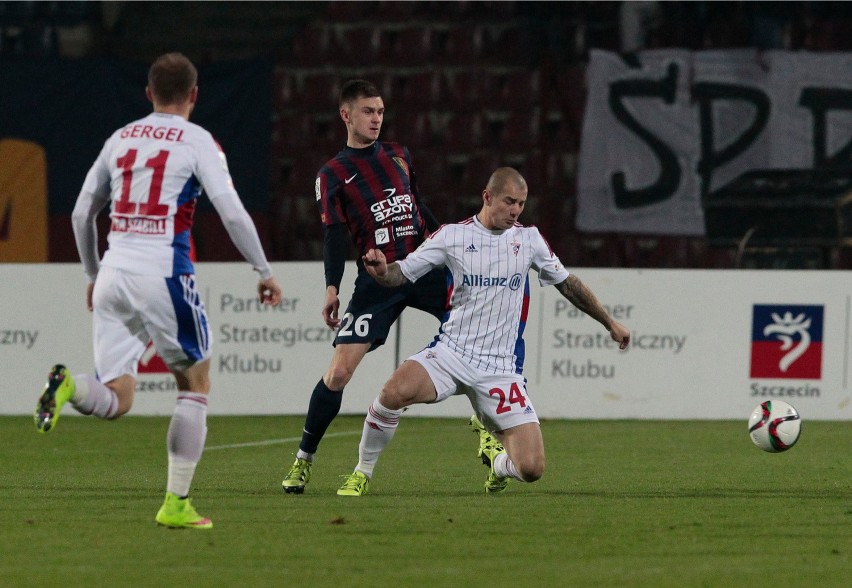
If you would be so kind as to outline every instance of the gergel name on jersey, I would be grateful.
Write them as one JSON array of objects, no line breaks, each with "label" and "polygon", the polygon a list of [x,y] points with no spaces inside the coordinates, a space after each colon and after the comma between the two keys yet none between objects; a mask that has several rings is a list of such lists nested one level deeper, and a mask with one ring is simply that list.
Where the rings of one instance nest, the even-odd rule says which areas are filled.
[{"label": "gergel name on jersey", "polygon": [[184,131],[178,128],[138,124],[134,124],[124,127],[121,131],[120,138],[148,138],[176,142],[181,142]]}]

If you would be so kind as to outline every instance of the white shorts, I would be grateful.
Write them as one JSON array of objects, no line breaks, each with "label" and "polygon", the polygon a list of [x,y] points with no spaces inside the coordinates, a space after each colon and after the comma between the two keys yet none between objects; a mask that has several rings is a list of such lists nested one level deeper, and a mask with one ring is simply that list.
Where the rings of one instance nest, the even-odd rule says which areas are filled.
[{"label": "white shorts", "polygon": [[93,293],[93,332],[95,367],[100,381],[107,382],[126,374],[136,377],[139,361],[149,341],[153,341],[156,350],[171,369],[180,371],[210,357],[212,337],[204,306],[197,291],[194,276],[186,275],[169,278],[131,274],[109,267],[100,267]]},{"label": "white shorts", "polygon": [[464,394],[468,397],[479,419],[489,431],[500,431],[528,423],[540,423],[536,412],[526,390],[526,380],[522,375],[513,373],[497,374],[486,372],[475,368],[439,340],[435,343],[409,358],[423,365],[435,386],[437,393],[436,402],[440,402],[453,395]]}]

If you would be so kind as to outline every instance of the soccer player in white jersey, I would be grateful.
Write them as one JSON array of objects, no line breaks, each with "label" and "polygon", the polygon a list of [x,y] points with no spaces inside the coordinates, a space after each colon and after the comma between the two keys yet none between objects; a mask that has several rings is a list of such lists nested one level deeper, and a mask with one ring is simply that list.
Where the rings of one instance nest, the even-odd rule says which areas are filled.
[{"label": "soccer player in white jersey", "polygon": [[[528,270],[537,271],[541,285],[552,285],[575,306],[602,324],[623,350],[630,344],[630,330],[613,319],[578,276],[568,273],[535,226],[525,227],[517,222],[526,202],[528,189],[525,180],[514,168],[498,168],[491,176],[482,194],[483,206],[477,215],[460,223],[443,226],[405,259],[388,264],[382,252],[372,249],[363,258],[368,271],[381,285],[392,286],[413,282],[435,267],[445,267],[448,278],[451,309],[437,336],[425,349],[409,358],[392,375],[370,407],[364,423],[357,466],[336,494],[344,496],[366,495],[378,456],[393,437],[404,409],[411,404],[440,402],[455,394],[466,394],[475,410],[470,422],[480,437],[480,455],[490,470],[484,488],[491,493],[504,490],[510,478],[532,483],[544,475],[545,453],[538,419],[522,375],[524,356],[523,334],[529,301]],[[503,445],[493,441],[489,429]]]},{"label": "soccer player in white jersey", "polygon": [[[95,374],[71,375],[65,366],[58,364],[52,368],[34,414],[37,431],[44,433],[55,429],[62,407],[69,402],[81,413],[114,420],[129,411],[133,403],[138,362],[151,340],[176,379],[179,392],[167,435],[168,469],[166,497],[154,520],[167,527],[205,529],[213,527],[211,520],[198,514],[188,499],[190,485],[205,444],[209,377],[211,330],[194,279],[194,269],[190,257],[190,233],[195,205],[203,187],[237,248],[259,274],[258,293],[263,303],[274,305],[281,301],[281,289],[267,260],[254,225],[235,191],[223,152],[208,131],[188,121],[198,96],[196,67],[179,52],[161,55],[150,67],[146,92],[154,112],[121,128],[108,139],[85,180],[71,217],[76,243],[88,279],[86,303],[93,316]],[[111,225],[104,259],[98,260],[96,217],[110,203]]]}]

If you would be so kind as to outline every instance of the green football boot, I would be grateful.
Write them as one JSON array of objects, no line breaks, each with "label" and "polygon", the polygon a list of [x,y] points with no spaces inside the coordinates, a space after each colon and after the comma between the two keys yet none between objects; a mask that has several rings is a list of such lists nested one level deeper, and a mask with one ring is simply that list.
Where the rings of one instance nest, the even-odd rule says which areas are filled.
[{"label": "green football boot", "polygon": [[46,385],[34,412],[34,419],[37,432],[46,433],[56,426],[62,407],[73,397],[75,390],[75,384],[67,369],[64,365],[58,364],[51,368]]},{"label": "green football boot", "polygon": [[355,471],[349,475],[344,483],[337,491],[337,495],[342,496],[362,496],[368,493],[369,485],[369,479],[363,472]]},{"label": "green football boot", "polygon": [[286,475],[282,483],[282,488],[285,493],[289,493],[302,494],[311,476],[312,462],[304,459],[297,458]]},{"label": "green football boot", "polygon": [[161,525],[172,528],[212,529],[213,525],[212,521],[208,518],[199,515],[190,502],[190,498],[181,498],[171,492],[167,492],[164,501],[155,518],[156,522]]},{"label": "green football boot", "polygon": [[478,455],[481,459],[483,464],[489,467],[490,470],[485,482],[484,486],[486,493],[498,493],[505,490],[510,478],[497,476],[494,472],[494,459],[501,453],[505,453],[505,449],[498,439],[488,432],[476,416],[477,415],[473,415],[470,420],[470,424],[473,431],[479,435],[479,446]]}]

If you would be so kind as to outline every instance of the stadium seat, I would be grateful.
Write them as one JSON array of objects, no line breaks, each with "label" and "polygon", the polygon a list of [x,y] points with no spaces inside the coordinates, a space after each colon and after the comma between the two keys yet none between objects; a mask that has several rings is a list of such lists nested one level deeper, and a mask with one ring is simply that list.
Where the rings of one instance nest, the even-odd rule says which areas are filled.
[{"label": "stadium seat", "polygon": [[486,60],[501,66],[515,66],[526,65],[529,60],[527,49],[523,44],[524,40],[523,32],[518,25],[509,25],[492,29],[487,39],[487,46],[488,50],[484,56]]},{"label": "stadium seat", "polygon": [[397,0],[379,0],[374,14],[384,22],[405,22],[416,16],[422,11],[428,9],[428,2],[424,2],[412,0],[401,1]]},{"label": "stadium seat", "polygon": [[499,134],[497,143],[503,152],[514,152],[525,151],[541,146],[541,112],[539,108],[530,108],[525,112],[515,111],[509,112],[502,124],[502,128]]},{"label": "stadium seat", "polygon": [[557,73],[556,78],[557,95],[560,101],[558,107],[562,114],[562,120],[559,132],[559,142],[574,151],[579,149],[586,98],[585,72],[580,66],[571,68],[564,68]]},{"label": "stadium seat", "polygon": [[407,108],[412,107],[428,109],[444,107],[449,95],[449,90],[446,77],[440,68],[432,70],[421,71],[407,75],[396,75],[394,82],[394,100]]},{"label": "stadium seat", "polygon": [[432,147],[434,142],[429,114],[423,110],[403,110],[391,118],[386,117],[383,125],[382,134],[382,139],[400,143],[409,147],[413,150],[422,147]]},{"label": "stadium seat", "polygon": [[309,112],[336,112],[341,80],[336,74],[322,73],[317,73],[304,76],[299,93],[298,103],[300,108]]},{"label": "stadium seat", "polygon": [[483,115],[477,112],[452,113],[444,123],[441,135],[441,143],[447,153],[466,153],[474,149],[484,146],[485,130],[485,123]]},{"label": "stadium seat", "polygon": [[503,77],[500,84],[500,108],[527,111],[531,106],[540,105],[542,98],[542,72],[538,69],[531,70],[522,69],[510,73]]},{"label": "stadium seat", "polygon": [[559,153],[544,149],[536,149],[530,151],[520,170],[527,181],[531,192],[540,193],[555,188],[564,190],[568,188],[563,179],[560,167],[560,157]]},{"label": "stadium seat", "polygon": [[504,163],[499,156],[489,151],[473,152],[465,164],[460,187],[463,191],[463,197],[468,197],[477,199],[486,185],[488,180],[493,172]]},{"label": "stadium seat", "polygon": [[450,214],[452,210],[452,203],[446,203],[447,195],[452,192],[446,161],[441,150],[425,148],[411,149],[413,166],[420,194],[428,207],[441,223],[456,221]]},{"label": "stadium seat", "polygon": [[483,56],[485,48],[485,29],[483,25],[461,24],[450,29],[447,34],[446,46],[440,60],[443,64],[459,66],[470,66],[478,64]]},{"label": "stadium seat", "polygon": [[457,70],[453,75],[452,82],[450,86],[451,106],[455,111],[467,111],[471,110],[479,112],[486,104],[497,106],[497,83],[498,77],[486,70],[479,68]]},{"label": "stadium seat", "polygon": [[276,65],[273,71],[274,97],[274,107],[277,112],[281,112],[294,106],[297,99],[297,84],[295,78],[287,67],[280,65]]},{"label": "stadium seat", "polygon": [[433,29],[427,24],[419,24],[389,31],[388,45],[387,62],[391,65],[397,67],[412,67],[428,65],[431,63],[433,50]]},{"label": "stadium seat", "polygon": [[337,48],[332,27],[320,24],[307,26],[293,38],[293,52],[294,64],[299,67],[324,65],[330,63],[336,56]]},{"label": "stadium seat", "polygon": [[333,0],[327,3],[326,14],[331,21],[335,22],[350,23],[364,19],[373,8],[370,2],[362,1],[340,0]]},{"label": "stadium seat", "polygon": [[281,113],[273,126],[272,143],[274,157],[291,157],[299,151],[309,145],[311,133],[308,115],[296,112]]},{"label": "stadium seat", "polygon": [[589,267],[623,267],[624,265],[622,260],[620,243],[617,235],[601,233],[602,234],[593,234],[585,233],[577,235],[577,241],[579,257],[578,265]]},{"label": "stadium seat", "polygon": [[365,25],[344,28],[340,30],[338,41],[340,48],[340,63],[352,66],[371,66],[390,49],[383,45],[383,32],[379,27]]}]

